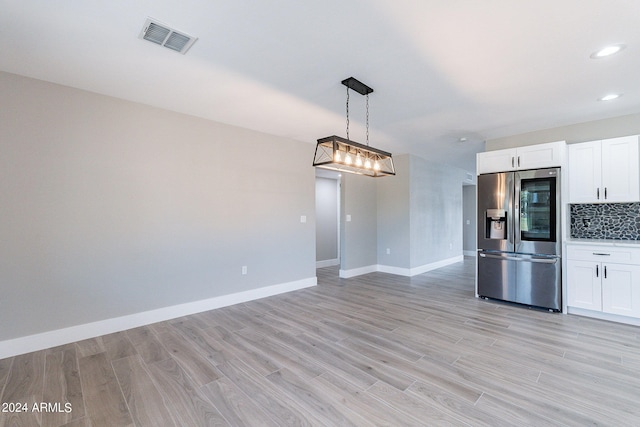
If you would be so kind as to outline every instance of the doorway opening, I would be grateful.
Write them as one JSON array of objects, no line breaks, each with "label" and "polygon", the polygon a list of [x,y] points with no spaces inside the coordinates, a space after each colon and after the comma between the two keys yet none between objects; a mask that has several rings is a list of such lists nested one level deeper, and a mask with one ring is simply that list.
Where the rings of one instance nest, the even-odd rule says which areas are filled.
[{"label": "doorway opening", "polygon": [[341,178],[339,173],[317,169],[316,172],[316,268],[325,268],[330,267],[335,268],[336,276],[339,274],[340,258],[340,200]]}]

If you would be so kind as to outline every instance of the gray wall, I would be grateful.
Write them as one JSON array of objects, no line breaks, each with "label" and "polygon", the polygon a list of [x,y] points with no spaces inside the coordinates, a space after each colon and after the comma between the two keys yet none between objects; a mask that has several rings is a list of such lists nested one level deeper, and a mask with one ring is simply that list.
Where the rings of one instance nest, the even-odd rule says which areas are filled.
[{"label": "gray wall", "polygon": [[[342,173],[341,210],[341,257],[340,266],[341,270],[350,270],[377,264],[377,232],[378,228],[377,213],[376,179],[369,177]],[[351,221],[347,221],[347,215],[351,216]]]},{"label": "gray wall", "polygon": [[411,156],[411,187],[410,191],[411,239],[411,268],[419,267],[445,259],[451,258],[462,254],[462,184],[466,171],[442,164],[430,162],[419,157]]},{"label": "gray wall", "polygon": [[[379,264],[406,269],[418,268],[429,264],[462,255],[462,183],[466,176],[466,171],[432,162],[413,155],[402,155],[394,158],[397,173],[395,177],[381,179],[378,184],[378,248]],[[391,254],[386,254],[387,247],[391,250]]]},{"label": "gray wall", "polygon": [[[410,268],[410,227],[411,223],[410,200],[410,155],[400,155],[393,158],[397,176],[379,178],[377,191],[378,203],[377,209],[379,225],[378,230],[378,264],[403,268]],[[388,248],[391,254],[386,253]]]},{"label": "gray wall", "polygon": [[[309,166],[314,145],[298,142],[5,73],[0,73],[0,310],[0,340],[7,339],[218,296],[315,277],[315,230],[314,169]],[[240,275],[243,265],[248,266],[248,275]],[[362,212],[353,212],[359,225]],[[307,223],[301,223],[301,215],[307,215]]]},{"label": "gray wall", "polygon": [[338,260],[338,198],[339,194],[338,189],[338,180],[328,178],[316,177],[316,261]]},{"label": "gray wall", "polygon": [[486,151],[508,148],[564,140],[569,144],[573,143],[640,134],[640,114],[631,114],[607,119],[599,120],[521,134],[502,138],[498,138],[486,141],[485,147]]},{"label": "gray wall", "polygon": [[467,185],[463,187],[463,251],[467,253],[471,252],[475,253],[477,249],[477,233],[476,229],[477,219],[477,210],[476,189],[476,185]]}]

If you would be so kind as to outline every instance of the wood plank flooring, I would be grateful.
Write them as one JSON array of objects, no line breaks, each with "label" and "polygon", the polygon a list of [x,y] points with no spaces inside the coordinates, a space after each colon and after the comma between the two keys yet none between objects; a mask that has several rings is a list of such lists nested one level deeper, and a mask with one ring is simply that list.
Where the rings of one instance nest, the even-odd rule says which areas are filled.
[{"label": "wood plank flooring", "polygon": [[318,269],[319,286],[32,353],[0,360],[0,426],[6,426],[262,426],[431,426],[435,425],[474,426],[640,426],[640,328],[574,316],[556,314],[473,298],[475,260],[468,258],[463,262],[411,278],[375,273],[349,279],[339,279],[335,268]]}]

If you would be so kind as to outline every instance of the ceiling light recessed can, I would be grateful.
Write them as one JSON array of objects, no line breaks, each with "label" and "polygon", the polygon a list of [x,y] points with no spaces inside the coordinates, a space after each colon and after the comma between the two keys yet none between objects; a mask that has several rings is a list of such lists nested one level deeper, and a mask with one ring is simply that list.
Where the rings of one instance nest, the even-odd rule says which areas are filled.
[{"label": "ceiling light recessed can", "polygon": [[618,98],[622,96],[622,94],[609,94],[597,99],[600,101],[610,101]]},{"label": "ceiling light recessed can", "polygon": [[600,49],[589,56],[593,59],[598,59],[608,57],[617,53],[623,50],[626,46],[623,44],[613,44],[615,45],[610,45]]}]

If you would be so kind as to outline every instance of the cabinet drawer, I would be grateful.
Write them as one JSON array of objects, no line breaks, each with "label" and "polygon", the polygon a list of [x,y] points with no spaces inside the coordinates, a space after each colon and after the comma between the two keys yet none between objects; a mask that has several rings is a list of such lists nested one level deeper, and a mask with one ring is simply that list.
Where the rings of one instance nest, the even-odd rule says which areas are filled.
[{"label": "cabinet drawer", "polygon": [[611,246],[603,246],[567,245],[567,259],[575,260],[590,261],[609,263],[614,263],[633,264],[640,263],[640,248],[617,247]]}]

